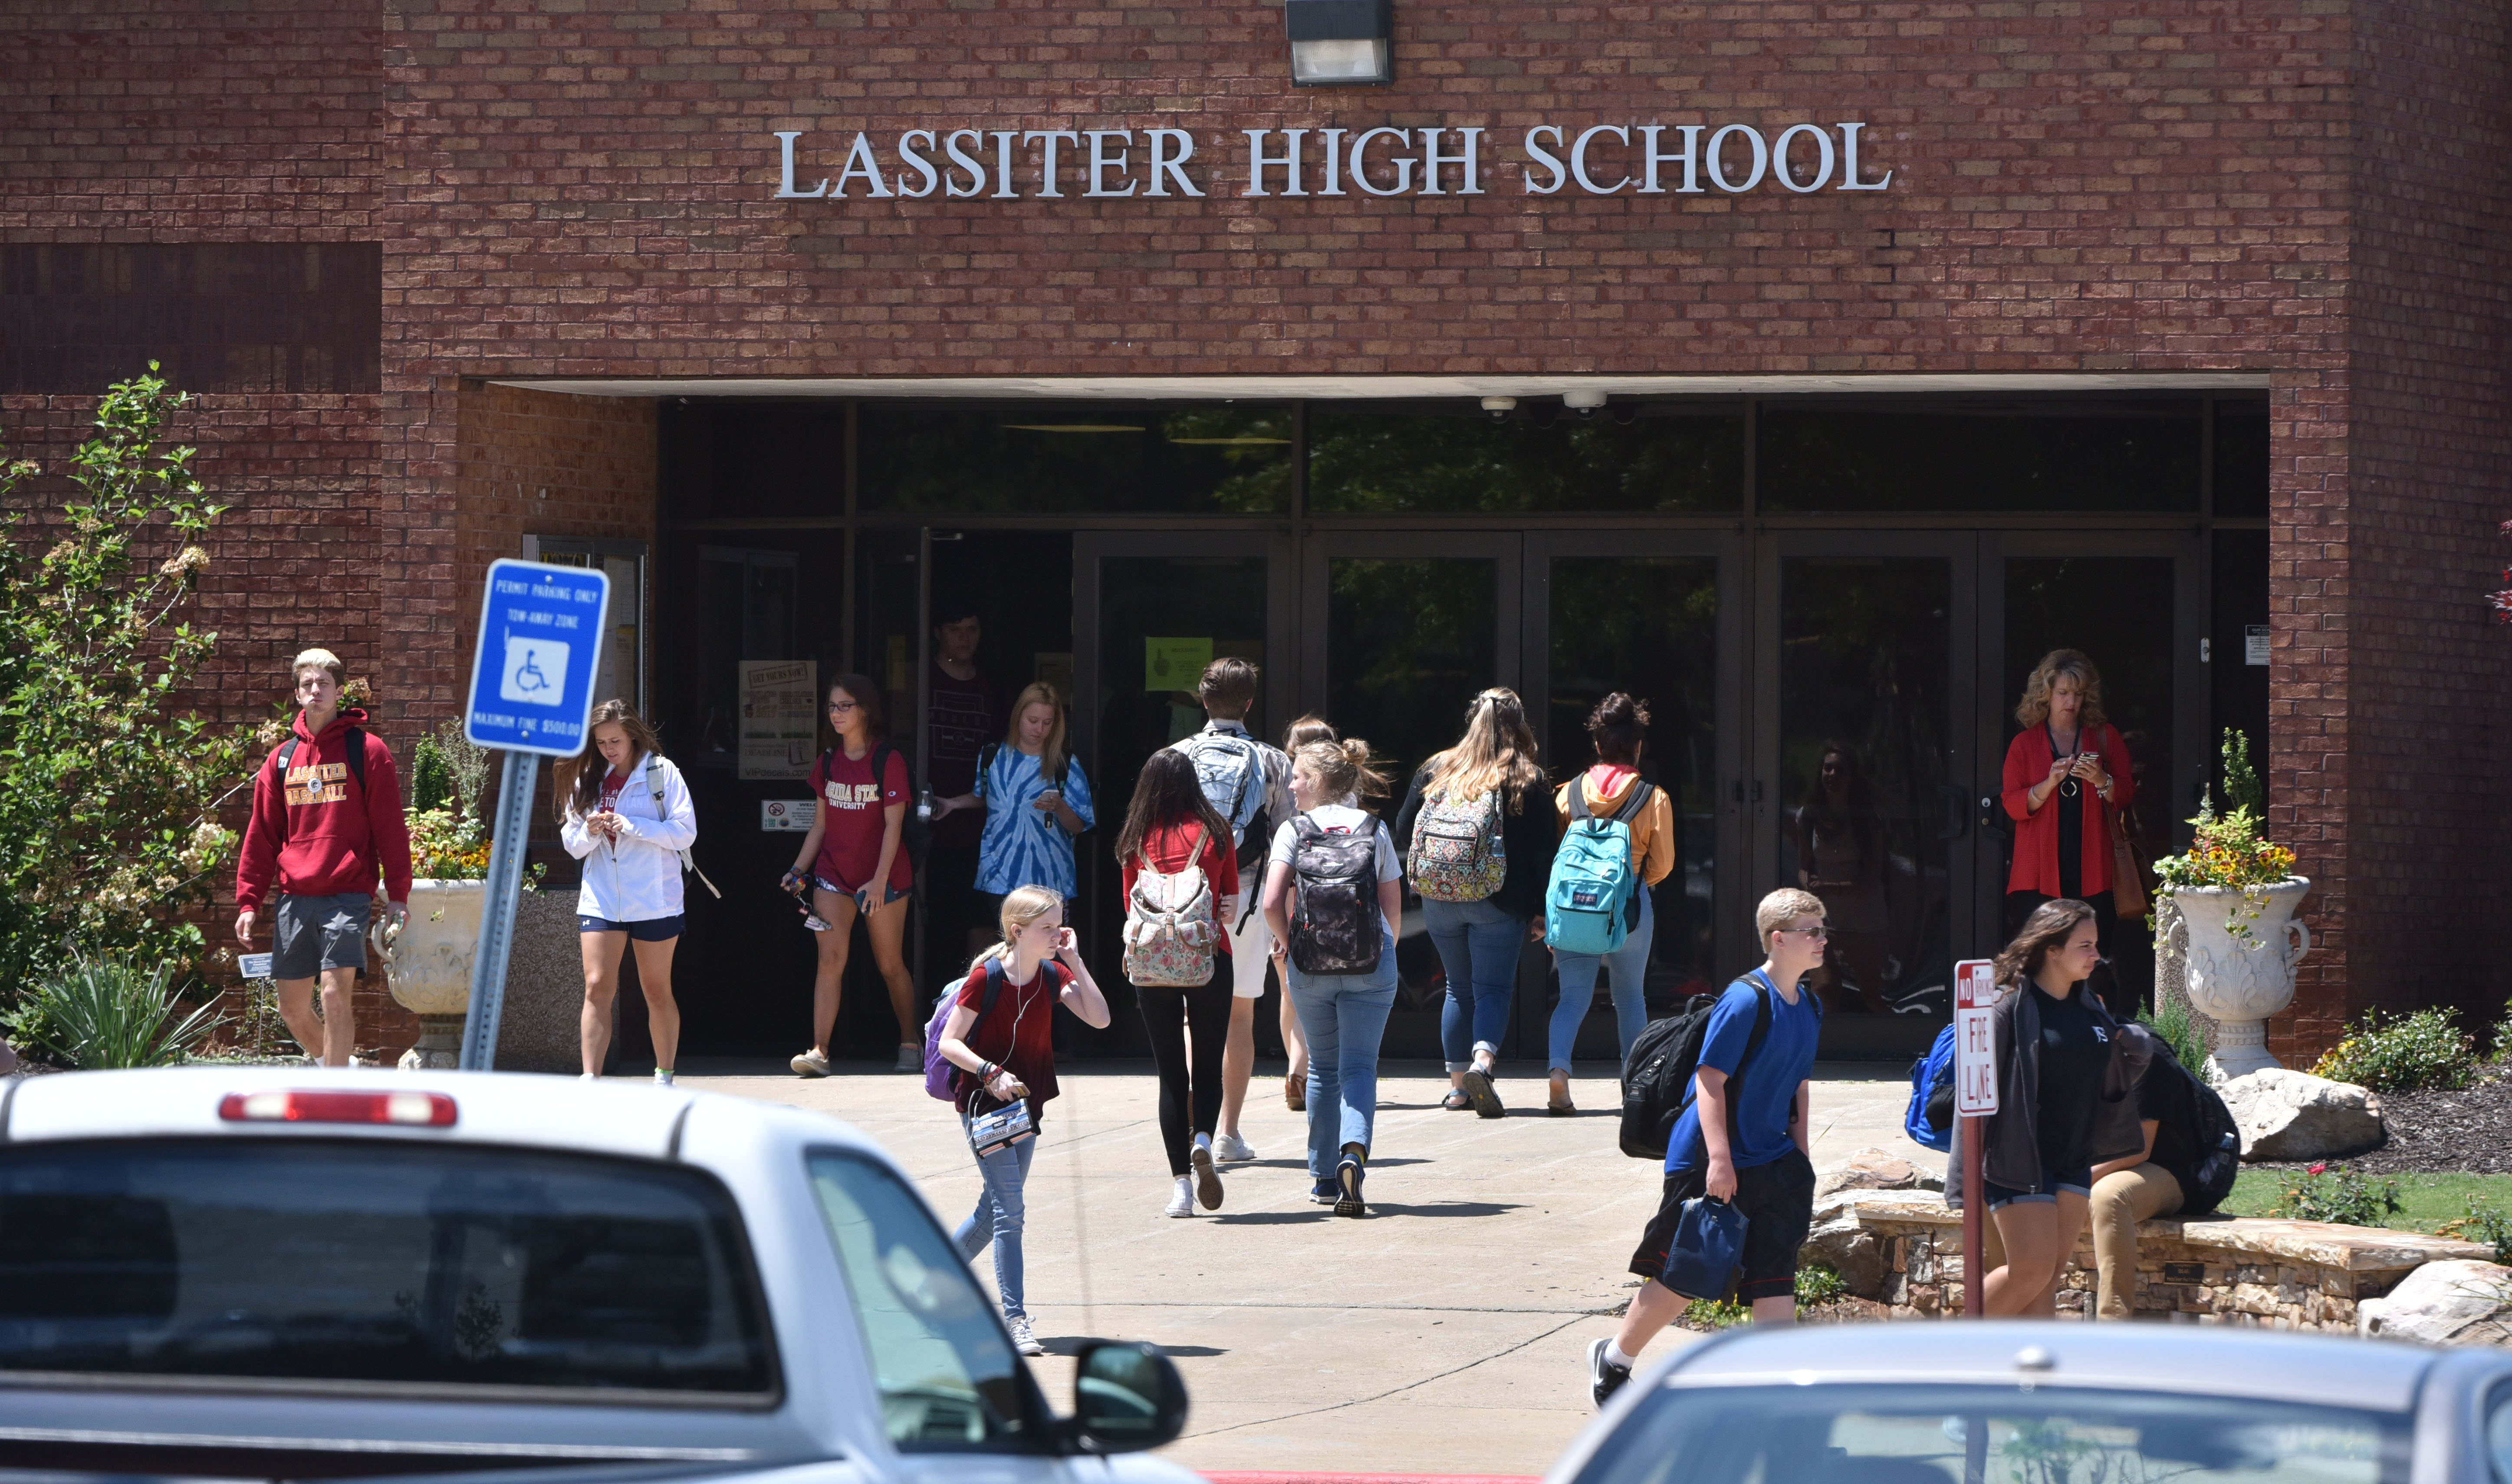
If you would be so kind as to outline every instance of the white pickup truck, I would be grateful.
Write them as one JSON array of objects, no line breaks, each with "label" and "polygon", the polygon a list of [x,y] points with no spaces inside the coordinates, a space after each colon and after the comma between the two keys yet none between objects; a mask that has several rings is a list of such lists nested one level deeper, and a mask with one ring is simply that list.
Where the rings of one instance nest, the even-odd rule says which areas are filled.
[{"label": "white pickup truck", "polygon": [[15,1469],[298,1478],[579,1467],[721,1476],[777,1467],[782,1478],[853,1484],[1190,1484],[1195,1474],[1134,1453],[1177,1436],[1187,1405],[1176,1368],[1148,1346],[1093,1342],[1080,1347],[1073,1416],[1053,1412],[914,1183],[864,1135],[829,1117],[703,1093],[515,1074],[400,1074],[273,1068],[63,1074],[0,1083],[0,1479]]}]

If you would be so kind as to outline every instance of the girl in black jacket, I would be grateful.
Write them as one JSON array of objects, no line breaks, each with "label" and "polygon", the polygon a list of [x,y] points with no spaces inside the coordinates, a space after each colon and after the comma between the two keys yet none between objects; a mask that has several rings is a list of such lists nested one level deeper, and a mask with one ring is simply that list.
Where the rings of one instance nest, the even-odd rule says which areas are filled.
[{"label": "girl in black jacket", "polygon": [[1442,961],[1446,986],[1440,1035],[1453,1089],[1443,1106],[1455,1111],[1471,1107],[1482,1117],[1503,1117],[1505,1109],[1493,1086],[1493,1062],[1509,1020],[1512,989],[1523,945],[1542,936],[1543,902],[1556,839],[1550,781],[1537,759],[1537,745],[1518,695],[1504,686],[1480,692],[1468,709],[1465,733],[1455,746],[1430,759],[1412,780],[1392,832],[1396,848],[1414,863],[1413,839],[1425,805],[1438,800],[1467,806],[1488,800],[1505,871],[1495,890],[1472,900],[1437,900],[1417,877],[1411,883],[1423,896],[1423,923]]},{"label": "girl in black jacket", "polygon": [[[2086,902],[2062,897],[2040,905],[1995,962],[1996,980],[2006,993],[1993,1013],[2000,1111],[1983,1120],[1983,1191],[2007,1262],[1985,1274],[1984,1310],[1988,1316],[2053,1316],[2060,1277],[2087,1219],[2094,1165],[2141,1152],[2143,1140],[2115,1021],[2084,985],[2100,961],[2097,914]],[[1948,1205],[1961,1206],[1964,1125],[1958,1124],[1946,1188]]]}]

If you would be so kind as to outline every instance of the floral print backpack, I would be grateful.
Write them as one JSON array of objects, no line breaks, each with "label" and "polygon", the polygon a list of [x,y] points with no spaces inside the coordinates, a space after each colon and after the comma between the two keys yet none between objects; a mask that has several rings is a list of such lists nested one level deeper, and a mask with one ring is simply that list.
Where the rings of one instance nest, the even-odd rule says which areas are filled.
[{"label": "floral print backpack", "polygon": [[1121,968],[1128,981],[1138,986],[1192,987],[1209,984],[1215,971],[1219,930],[1210,884],[1198,864],[1206,831],[1198,822],[1188,854],[1188,862],[1179,872],[1163,873],[1155,869],[1147,854],[1138,856],[1138,871],[1125,905]]}]

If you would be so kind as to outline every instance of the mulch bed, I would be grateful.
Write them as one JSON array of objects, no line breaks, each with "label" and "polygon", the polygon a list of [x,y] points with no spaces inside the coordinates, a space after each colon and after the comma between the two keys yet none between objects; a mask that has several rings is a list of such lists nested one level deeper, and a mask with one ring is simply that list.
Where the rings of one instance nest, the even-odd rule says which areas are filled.
[{"label": "mulch bed", "polygon": [[[2335,1160],[2364,1173],[2452,1172],[2512,1174],[2512,1069],[2499,1066],[2484,1069],[2469,1087],[2455,1091],[2428,1090],[2380,1094],[2388,1142],[2375,1150]],[[2261,1162],[2253,1168],[2304,1168],[2310,1161]]]}]

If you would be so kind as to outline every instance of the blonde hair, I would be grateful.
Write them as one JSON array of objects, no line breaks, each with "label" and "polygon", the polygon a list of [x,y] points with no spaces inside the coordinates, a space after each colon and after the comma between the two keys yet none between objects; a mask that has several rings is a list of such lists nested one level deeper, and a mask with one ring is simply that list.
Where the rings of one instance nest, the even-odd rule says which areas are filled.
[{"label": "blonde hair", "polygon": [[302,671],[307,668],[318,668],[328,671],[337,684],[345,684],[345,668],[343,663],[334,652],[322,647],[310,647],[299,652],[294,659],[291,669],[292,684],[301,678]]},{"label": "blonde hair", "polygon": [[1757,906],[1755,917],[1757,931],[1764,953],[1771,952],[1771,936],[1798,917],[1810,915],[1820,918],[1825,915],[1825,908],[1821,898],[1807,890],[1791,887],[1778,889],[1765,896]]},{"label": "blonde hair", "polygon": [[1388,780],[1370,765],[1371,750],[1363,739],[1353,738],[1340,741],[1324,740],[1306,742],[1292,752],[1294,766],[1305,765],[1331,801],[1383,797],[1388,791]]},{"label": "blonde hair", "polygon": [[1454,747],[1433,757],[1425,765],[1429,775],[1424,792],[1442,791],[1454,799],[1472,801],[1501,787],[1511,790],[1511,812],[1522,811],[1527,793],[1550,785],[1537,757],[1537,746],[1520,698],[1508,687],[1493,687],[1478,693],[1468,709],[1465,733]]},{"label": "blonde hair", "polygon": [[601,702],[592,710],[585,732],[585,747],[576,755],[561,760],[554,769],[552,783],[554,814],[561,823],[572,816],[589,817],[600,799],[602,783],[608,773],[608,763],[600,755],[595,734],[600,725],[615,723],[621,726],[635,750],[627,768],[632,772],[639,759],[654,756],[660,751],[655,731],[622,698]]},{"label": "blonde hair", "polygon": [[1335,728],[1323,719],[1314,714],[1307,714],[1293,721],[1285,730],[1283,752],[1295,754],[1306,744],[1318,741],[1333,741],[1336,735]]},{"label": "blonde hair", "polygon": [[2061,677],[2074,680],[2081,695],[2079,718],[2081,726],[2103,725],[2107,721],[2101,702],[2101,685],[2098,670],[2086,654],[2070,647],[2051,650],[2033,667],[2015,716],[2025,728],[2040,725],[2049,718],[2051,693]]},{"label": "blonde hair", "polygon": [[1032,884],[1018,887],[1004,896],[999,911],[999,929],[1002,939],[974,957],[968,966],[971,973],[981,970],[990,959],[1001,958],[1008,963],[1012,957],[1010,940],[1015,932],[1063,908],[1065,900],[1062,894],[1049,887]]},{"label": "blonde hair", "polygon": [[1067,711],[1059,692],[1049,682],[1034,682],[1022,689],[1009,709],[1004,747],[1013,752],[1019,751],[1021,717],[1032,704],[1045,703],[1053,709],[1053,723],[1040,755],[1041,779],[1051,780],[1060,776],[1063,770],[1067,734]]}]

